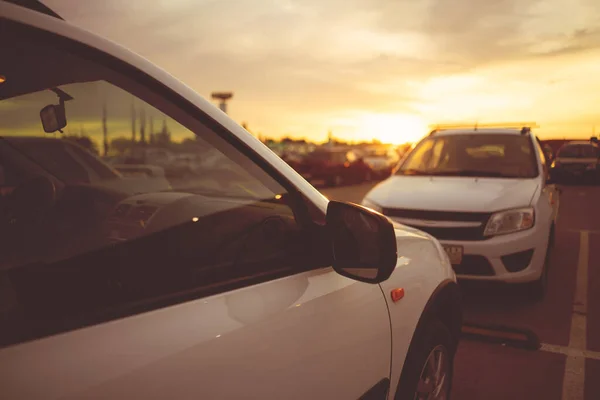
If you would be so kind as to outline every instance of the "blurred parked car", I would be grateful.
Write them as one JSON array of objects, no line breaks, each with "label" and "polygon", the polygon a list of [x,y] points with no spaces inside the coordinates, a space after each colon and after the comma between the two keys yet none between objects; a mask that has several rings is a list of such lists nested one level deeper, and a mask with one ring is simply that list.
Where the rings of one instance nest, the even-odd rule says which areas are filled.
[{"label": "blurred parked car", "polygon": [[295,167],[298,172],[306,179],[310,181],[322,181],[328,186],[339,186],[345,184],[366,182],[372,180],[375,174],[371,168],[365,161],[356,151],[343,148],[339,149],[331,149],[323,148],[314,151],[306,155]]},{"label": "blurred parked car", "polygon": [[398,152],[392,148],[388,147],[380,147],[376,148],[366,149],[363,153],[364,162],[369,166],[377,178],[385,178],[389,176],[394,168],[398,163],[400,159]]},{"label": "blurred parked car", "polygon": [[600,150],[598,144],[593,142],[579,141],[572,141],[562,146],[557,152],[556,159],[551,163],[550,173],[555,181],[563,183],[579,182],[583,181],[592,182],[598,182],[600,175]]},{"label": "blurred parked car", "polygon": [[146,179],[142,177],[122,175],[116,168],[107,164],[102,160],[84,148],[70,141],[46,137],[16,136],[5,136],[0,138],[0,155],[5,172],[3,186],[17,187],[21,180],[33,174],[43,174],[52,180],[68,187],[99,187],[123,191],[133,194],[153,190],[166,190],[170,188],[169,182],[160,175],[154,175],[152,179]]}]

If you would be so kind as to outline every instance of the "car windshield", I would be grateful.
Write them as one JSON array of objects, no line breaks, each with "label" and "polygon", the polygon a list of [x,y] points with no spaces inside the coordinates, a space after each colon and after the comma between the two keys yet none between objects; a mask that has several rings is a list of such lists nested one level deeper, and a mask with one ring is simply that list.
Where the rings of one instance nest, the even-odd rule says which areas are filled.
[{"label": "car windshield", "polygon": [[598,148],[590,144],[570,144],[572,145],[567,145],[560,149],[557,155],[562,158],[597,158],[600,154]]},{"label": "car windshield", "polygon": [[418,144],[395,174],[399,175],[459,176],[511,178],[532,178],[538,175],[537,164],[530,137],[525,135],[485,133],[487,134],[457,134],[428,137]]}]

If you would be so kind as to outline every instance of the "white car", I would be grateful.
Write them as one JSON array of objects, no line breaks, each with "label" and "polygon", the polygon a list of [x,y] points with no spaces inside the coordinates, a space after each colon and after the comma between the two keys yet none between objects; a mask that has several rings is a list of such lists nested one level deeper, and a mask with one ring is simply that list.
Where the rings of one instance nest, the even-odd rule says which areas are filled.
[{"label": "white car", "polygon": [[[173,140],[193,139],[221,153],[220,169],[210,170],[191,187],[134,194],[96,184],[54,180],[21,164],[4,169],[6,187],[0,200],[0,399],[168,399],[392,399],[448,399],[455,353],[461,329],[461,306],[458,288],[448,257],[436,240],[413,229],[392,224],[388,218],[363,207],[328,200],[257,139],[198,94],[146,60],[117,45],[68,24],[35,1],[20,1],[43,12],[0,1],[0,132],[56,136],[72,121],[98,120],[101,96],[108,102],[115,127],[130,127],[129,112],[133,99],[155,115],[162,113],[174,129]],[[44,152],[43,145],[29,156],[59,165],[63,160]]]},{"label": "white car", "polygon": [[548,167],[539,141],[529,128],[466,128],[436,130],[422,140],[402,162],[392,177],[373,188],[364,198],[363,205],[378,211],[400,223],[415,227],[438,238],[446,250],[459,278],[474,280],[499,281],[509,283],[527,283],[531,285],[531,294],[538,298],[544,294],[547,279],[546,256],[554,237],[554,226],[558,209],[557,190],[548,177]]}]

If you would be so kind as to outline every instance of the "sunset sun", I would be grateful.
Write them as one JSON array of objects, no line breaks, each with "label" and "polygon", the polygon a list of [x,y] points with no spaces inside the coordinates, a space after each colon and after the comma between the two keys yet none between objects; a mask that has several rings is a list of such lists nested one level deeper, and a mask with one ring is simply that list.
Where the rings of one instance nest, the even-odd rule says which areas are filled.
[{"label": "sunset sun", "polygon": [[369,114],[362,116],[359,120],[358,127],[359,137],[372,140],[375,139],[384,143],[399,144],[416,141],[426,134],[428,124],[421,118],[415,115],[403,114]]}]

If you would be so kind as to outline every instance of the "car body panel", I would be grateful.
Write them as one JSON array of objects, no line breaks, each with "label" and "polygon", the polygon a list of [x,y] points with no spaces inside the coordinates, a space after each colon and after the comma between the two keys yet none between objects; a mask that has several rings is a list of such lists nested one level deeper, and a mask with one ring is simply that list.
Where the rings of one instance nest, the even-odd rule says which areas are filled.
[{"label": "car body panel", "polygon": [[0,350],[0,398],[59,399],[112,398],[117,399],[150,398],[270,398],[303,399],[324,396],[330,398],[357,398],[383,378],[388,377],[391,345],[388,312],[379,286],[363,284],[341,276],[329,267],[146,313]]},{"label": "car body panel", "polygon": [[[391,277],[380,285],[388,305],[392,328],[392,369],[390,389],[390,399],[396,391],[408,350],[414,336],[415,328],[420,319],[427,304],[440,283],[449,280],[456,282],[456,278],[445,252],[438,241],[429,235],[418,230],[395,223],[398,247],[398,262],[395,270]],[[404,298],[394,303],[391,298],[391,291],[400,288],[404,289]]]}]

